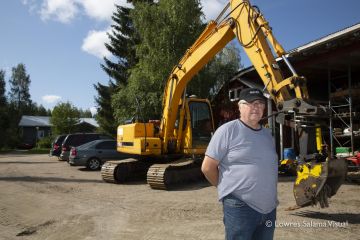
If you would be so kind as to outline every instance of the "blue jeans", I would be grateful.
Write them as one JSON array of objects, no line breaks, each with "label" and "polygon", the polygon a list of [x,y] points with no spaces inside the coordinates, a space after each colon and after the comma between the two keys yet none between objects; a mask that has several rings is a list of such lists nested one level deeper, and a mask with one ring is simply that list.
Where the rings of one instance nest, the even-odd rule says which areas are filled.
[{"label": "blue jeans", "polygon": [[272,240],[274,235],[276,215],[276,208],[271,212],[267,214],[262,214],[251,208],[247,204],[240,200],[236,198],[230,194],[223,199],[223,203],[224,221],[225,228],[226,240]]}]

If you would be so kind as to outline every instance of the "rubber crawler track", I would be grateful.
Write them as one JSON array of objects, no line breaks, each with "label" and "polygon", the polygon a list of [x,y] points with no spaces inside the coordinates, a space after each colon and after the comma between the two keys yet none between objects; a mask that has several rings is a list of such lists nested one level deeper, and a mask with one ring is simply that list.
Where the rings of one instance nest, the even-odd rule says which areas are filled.
[{"label": "rubber crawler track", "polygon": [[164,164],[155,164],[150,167],[147,174],[147,182],[150,186],[150,187],[154,189],[158,189],[167,190],[172,188],[179,184],[187,182],[195,181],[203,177],[203,176],[200,170],[200,165],[194,163],[193,159],[182,159],[176,161],[172,163]]}]

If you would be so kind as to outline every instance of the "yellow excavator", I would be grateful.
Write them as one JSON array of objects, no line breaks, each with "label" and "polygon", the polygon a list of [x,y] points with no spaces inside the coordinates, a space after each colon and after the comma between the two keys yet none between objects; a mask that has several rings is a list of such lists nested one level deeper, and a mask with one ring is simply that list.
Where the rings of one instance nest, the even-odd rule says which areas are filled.
[{"label": "yellow excavator", "polygon": [[[329,111],[324,107],[311,104],[307,90],[305,78],[297,75],[287,58],[285,51],[275,38],[269,25],[257,7],[252,5],[246,0],[230,0],[215,22],[211,20],[205,29],[195,42],[186,52],[178,64],[173,69],[167,81],[163,97],[163,112],[161,120],[141,123],[137,122],[118,126],[117,133],[117,151],[132,154],[139,157],[118,161],[108,161],[102,166],[101,173],[104,182],[122,183],[137,177],[146,177],[148,183],[152,189],[169,189],[178,183],[195,180],[202,176],[200,169],[202,159],[211,136],[215,129],[210,103],[206,100],[186,95],[186,86],[195,74],[232,40],[236,38],[245,51],[263,82],[266,90],[277,106],[277,120],[282,124],[286,124],[294,128],[298,136],[299,154],[297,176],[294,185],[294,194],[297,205],[302,206],[319,203],[321,207],[328,207],[328,199],[335,194],[346,177],[346,162],[342,159],[331,159],[326,148],[322,145],[321,127]],[[291,75],[285,79],[272,51],[282,59]]]}]

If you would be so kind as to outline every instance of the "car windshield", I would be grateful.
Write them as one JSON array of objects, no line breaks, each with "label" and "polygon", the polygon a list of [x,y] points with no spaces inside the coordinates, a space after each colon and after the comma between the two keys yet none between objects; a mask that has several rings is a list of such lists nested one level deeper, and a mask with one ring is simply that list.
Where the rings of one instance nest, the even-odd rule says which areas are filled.
[{"label": "car windshield", "polygon": [[91,148],[94,144],[94,143],[98,141],[99,140],[94,140],[96,141],[92,141],[84,144],[77,147],[77,149],[84,149]]},{"label": "car windshield", "polygon": [[53,144],[57,143],[55,144],[61,144],[65,138],[67,136],[65,135],[61,135],[57,136],[53,141]]}]

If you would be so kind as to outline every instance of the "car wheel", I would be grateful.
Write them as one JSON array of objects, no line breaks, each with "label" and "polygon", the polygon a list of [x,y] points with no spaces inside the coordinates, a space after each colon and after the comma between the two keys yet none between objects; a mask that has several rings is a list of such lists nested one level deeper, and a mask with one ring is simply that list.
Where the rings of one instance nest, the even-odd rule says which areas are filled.
[{"label": "car wheel", "polygon": [[88,169],[93,171],[96,170],[100,169],[101,163],[102,162],[98,159],[96,158],[93,158],[89,159],[87,163],[87,167]]}]

